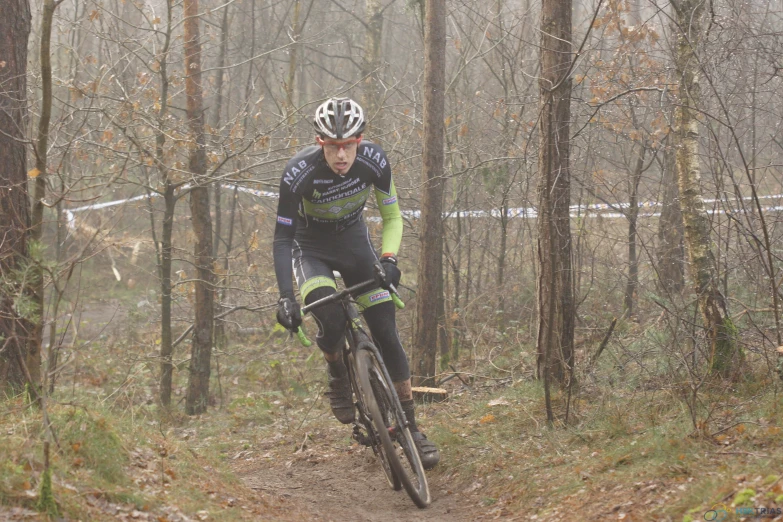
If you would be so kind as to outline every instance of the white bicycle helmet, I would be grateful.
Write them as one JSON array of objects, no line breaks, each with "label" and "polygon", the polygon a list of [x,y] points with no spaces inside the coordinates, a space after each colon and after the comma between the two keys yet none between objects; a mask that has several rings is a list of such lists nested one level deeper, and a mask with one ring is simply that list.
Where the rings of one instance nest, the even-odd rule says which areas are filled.
[{"label": "white bicycle helmet", "polygon": [[365,126],[364,112],[359,104],[348,98],[330,98],[318,107],[315,114],[314,125],[318,136],[334,139],[342,139],[356,137],[361,134]]}]

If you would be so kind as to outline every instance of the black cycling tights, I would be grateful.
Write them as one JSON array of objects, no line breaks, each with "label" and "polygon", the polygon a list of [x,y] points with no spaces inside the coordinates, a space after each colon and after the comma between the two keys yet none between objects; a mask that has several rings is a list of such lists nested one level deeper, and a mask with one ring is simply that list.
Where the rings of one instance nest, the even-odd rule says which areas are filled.
[{"label": "black cycling tights", "polygon": [[[378,346],[390,376],[393,382],[401,382],[410,378],[410,373],[408,361],[397,332],[395,314],[395,308],[393,302],[387,301],[369,307],[363,313],[364,320],[369,327],[373,338]],[[344,337],[346,317],[345,312],[340,304],[333,303],[311,311],[319,327],[316,341],[320,349],[329,354],[334,354],[344,346]],[[310,291],[305,300],[306,305],[334,293],[336,291],[329,287],[320,287]]]}]

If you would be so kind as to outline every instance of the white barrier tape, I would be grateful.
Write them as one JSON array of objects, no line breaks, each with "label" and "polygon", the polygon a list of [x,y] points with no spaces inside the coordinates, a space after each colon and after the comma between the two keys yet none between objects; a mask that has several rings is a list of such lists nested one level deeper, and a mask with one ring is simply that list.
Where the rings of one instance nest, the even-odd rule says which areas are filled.
[{"label": "white barrier tape", "polygon": [[[606,219],[619,219],[628,217],[621,212],[616,212],[616,209],[629,209],[631,204],[627,203],[608,204],[600,203],[580,206],[576,205],[570,207],[570,217],[600,217]],[[147,199],[147,194],[130,198],[100,203],[64,210],[67,217],[68,228],[72,230],[76,229],[74,213],[107,208]],[[447,212],[442,215],[446,218],[467,217],[489,217],[500,218],[501,214],[499,208],[490,210],[471,210]],[[221,184],[222,188],[233,190],[253,195],[260,198],[279,198],[279,194],[274,192],[258,190],[232,184]],[[507,209],[507,218],[535,219],[538,215],[536,209],[520,207]],[[419,219],[422,211],[416,210],[402,210],[402,216],[411,219]],[[637,208],[646,209],[661,207],[663,203],[657,202],[640,202]],[[775,195],[758,196],[758,200],[780,199],[783,204],[783,194]],[[762,211],[783,211],[783,205],[762,207]],[[637,217],[659,217],[661,212],[641,212]],[[726,214],[725,210],[720,209],[716,210],[708,209],[707,214]],[[366,219],[371,222],[380,222],[382,218],[375,216],[370,216]],[[704,203],[709,204],[721,201],[717,199],[705,199]],[[162,197],[157,193],[152,193],[149,197]],[[743,201],[751,201],[753,197],[743,197]],[[183,185],[182,189],[189,188],[189,185]]]}]

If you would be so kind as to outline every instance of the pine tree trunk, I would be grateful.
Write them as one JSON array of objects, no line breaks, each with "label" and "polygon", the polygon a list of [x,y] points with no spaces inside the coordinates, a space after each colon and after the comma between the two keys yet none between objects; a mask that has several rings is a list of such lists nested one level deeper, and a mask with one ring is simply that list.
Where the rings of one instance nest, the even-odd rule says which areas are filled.
[{"label": "pine tree trunk", "polygon": [[188,389],[186,400],[186,413],[192,415],[205,412],[208,405],[210,369],[213,334],[213,313],[214,301],[212,243],[212,227],[208,190],[203,107],[203,93],[201,83],[201,49],[199,29],[199,0],[184,0],[184,44],[186,79],[186,107],[191,136],[189,169],[193,177],[190,193],[190,205],[192,225],[195,236],[194,259],[196,268],[194,325]]},{"label": "pine tree trunk", "polygon": [[444,112],[446,21],[446,11],[445,0],[432,0],[426,4],[425,23],[425,67],[423,116],[424,120],[423,183],[422,207],[420,225],[420,254],[418,268],[416,323],[412,363],[412,373],[417,384],[428,385],[435,373],[435,361],[438,348],[439,315],[442,302],[442,260],[443,244],[442,203],[444,187],[443,177],[444,157]]},{"label": "pine tree trunk", "polygon": [[571,2],[567,0],[543,0],[541,16],[541,77],[539,81],[541,109],[538,196],[538,238],[537,261],[539,269],[537,285],[538,303],[537,376],[546,380],[550,377],[561,384],[566,384],[573,364],[574,320],[574,307],[571,258],[569,142],[571,80],[568,76],[572,53],[571,44]]},{"label": "pine tree trunk", "polygon": [[31,224],[31,212],[27,186],[26,140],[27,112],[26,72],[28,39],[31,29],[31,14],[28,0],[3,0],[0,4],[0,52],[4,65],[0,70],[0,158],[0,217],[0,321],[0,386],[8,385],[17,389],[22,388],[26,380],[21,364],[27,357],[28,340],[34,336],[34,323],[19,316],[14,308],[16,297],[27,291],[11,273],[25,265],[28,252],[27,242]]}]

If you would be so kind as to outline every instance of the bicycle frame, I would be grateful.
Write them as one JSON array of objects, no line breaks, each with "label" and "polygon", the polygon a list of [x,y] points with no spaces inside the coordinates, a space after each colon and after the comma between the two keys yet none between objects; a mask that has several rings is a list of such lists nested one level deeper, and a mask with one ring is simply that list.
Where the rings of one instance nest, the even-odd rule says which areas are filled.
[{"label": "bicycle frame", "polygon": [[[348,343],[347,352],[343,357],[352,357],[358,347],[362,342],[366,342],[369,348],[380,362],[384,360],[372,339],[363,331],[361,324],[360,313],[349,299],[353,294],[366,289],[377,283],[373,280],[368,280],[320,299],[302,308],[300,312],[304,315],[318,307],[333,303],[342,303],[346,316],[346,339]],[[405,418],[396,390],[392,388],[392,392],[396,400],[394,406],[401,418]],[[392,286],[390,291],[395,304],[399,309],[404,306],[397,293],[396,289]],[[387,382],[392,382],[385,364],[381,364]],[[353,373],[353,360],[346,360],[346,364]],[[406,419],[405,427],[410,427]],[[376,270],[382,268],[376,265]]]},{"label": "bicycle frame", "polygon": [[[345,334],[347,345],[343,350],[343,356],[356,400],[355,405],[359,414],[353,422],[353,438],[359,443],[370,447],[380,460],[388,482],[396,490],[404,489],[419,508],[426,508],[431,501],[427,479],[410,431],[410,425],[380,352],[370,336],[363,330],[359,312],[349,297],[375,284],[374,279],[353,286],[320,299],[301,309],[303,315],[318,307],[333,303],[341,303],[345,313]],[[390,289],[393,301],[399,309],[403,306],[393,285]],[[383,386],[379,394],[371,382],[375,374],[375,382]],[[300,327],[298,334],[300,340],[304,345],[307,340]],[[383,274],[381,265],[376,265],[376,273]],[[404,461],[410,464],[405,470]],[[386,409],[380,410],[384,404]]]}]

